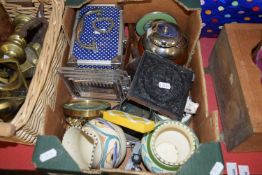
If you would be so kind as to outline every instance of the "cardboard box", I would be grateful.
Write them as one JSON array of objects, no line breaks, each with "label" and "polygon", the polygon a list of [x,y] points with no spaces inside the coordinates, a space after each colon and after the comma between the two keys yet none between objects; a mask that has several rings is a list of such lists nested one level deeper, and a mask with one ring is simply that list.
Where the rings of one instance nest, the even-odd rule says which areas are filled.
[{"label": "cardboard box", "polygon": [[228,150],[236,152],[262,151],[262,119],[261,115],[262,103],[262,85],[260,81],[261,73],[252,60],[252,56],[251,51],[258,43],[262,38],[262,24],[227,24],[221,32],[210,57],[210,70],[214,80],[216,94],[218,101],[223,130],[224,138]]},{"label": "cardboard box", "polygon": [[[206,90],[202,60],[200,50],[200,46],[198,41],[201,28],[200,10],[195,7],[195,2],[184,1],[162,0],[160,4],[158,0],[151,0],[153,1],[120,3],[123,9],[124,19],[124,23],[136,23],[137,20],[149,12],[156,11],[161,11],[169,13],[177,19],[178,23],[182,30],[188,37],[189,41],[188,54],[188,61],[186,65],[190,67],[195,72],[195,79],[190,93],[194,101],[200,104],[197,114],[193,118],[191,125],[193,129],[196,133],[200,141],[201,145],[194,155],[189,159],[185,165],[181,167],[177,174],[195,174],[199,172],[198,174],[208,174],[216,162],[223,162],[219,143],[209,143],[218,141],[219,136],[217,111],[211,112],[208,111]],[[57,89],[57,95],[55,109],[46,111],[46,121],[45,135],[56,135],[54,136],[39,136],[35,148],[33,159],[33,161],[38,169],[41,170],[50,172],[73,173],[79,173],[80,171],[89,174],[99,174],[103,173],[108,174],[152,174],[145,170],[141,172],[124,171],[125,163],[128,159],[131,150],[129,150],[123,164],[117,169],[98,169],[89,171],[81,170],[70,157],[61,145],[60,139],[61,139],[65,130],[65,120],[62,107],[64,103],[68,102],[71,97],[62,80],[60,80]],[[69,7],[65,9],[63,30],[69,43],[71,42],[73,22],[76,10]],[[43,153],[53,148],[58,152],[57,156],[45,162],[41,162],[38,157]],[[102,0],[95,0],[91,3],[115,3],[118,1],[110,0],[104,1]],[[65,63],[68,55],[69,45],[68,45],[64,55],[64,63]],[[74,3],[74,7],[76,7],[75,1],[67,1],[71,6],[70,2]]]}]

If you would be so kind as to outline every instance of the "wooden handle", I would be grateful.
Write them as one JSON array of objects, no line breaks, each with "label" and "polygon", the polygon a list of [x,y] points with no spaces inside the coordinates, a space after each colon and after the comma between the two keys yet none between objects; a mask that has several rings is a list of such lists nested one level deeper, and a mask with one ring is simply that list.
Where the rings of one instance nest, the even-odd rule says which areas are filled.
[{"label": "wooden handle", "polygon": [[5,123],[1,122],[0,125],[0,136],[5,137],[10,137],[14,135],[16,130],[15,126],[13,124],[9,123]]}]

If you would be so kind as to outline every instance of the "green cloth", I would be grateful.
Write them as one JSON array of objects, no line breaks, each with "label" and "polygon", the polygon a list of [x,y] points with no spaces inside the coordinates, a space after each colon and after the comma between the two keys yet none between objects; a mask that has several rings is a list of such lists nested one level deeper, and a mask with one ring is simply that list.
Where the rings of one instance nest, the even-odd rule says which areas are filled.
[{"label": "green cloth", "polygon": [[[58,138],[54,136],[38,136],[34,151],[32,160],[33,162],[36,166],[38,170],[48,172],[58,172],[75,173],[79,173],[81,172],[78,166],[64,148]],[[40,161],[40,155],[50,150],[55,149],[57,153],[57,156],[48,160],[44,162]]]}]

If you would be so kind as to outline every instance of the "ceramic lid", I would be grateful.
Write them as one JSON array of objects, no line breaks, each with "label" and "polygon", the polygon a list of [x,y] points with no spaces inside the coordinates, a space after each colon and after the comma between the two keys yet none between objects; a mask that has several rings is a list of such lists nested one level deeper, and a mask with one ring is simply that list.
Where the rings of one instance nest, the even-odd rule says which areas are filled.
[{"label": "ceramic lid", "polygon": [[179,28],[176,24],[165,22],[167,21],[155,21],[152,26],[152,32],[150,30],[149,33],[151,33],[149,36],[151,42],[160,47],[167,48],[174,47],[185,48],[187,44],[186,40]]}]

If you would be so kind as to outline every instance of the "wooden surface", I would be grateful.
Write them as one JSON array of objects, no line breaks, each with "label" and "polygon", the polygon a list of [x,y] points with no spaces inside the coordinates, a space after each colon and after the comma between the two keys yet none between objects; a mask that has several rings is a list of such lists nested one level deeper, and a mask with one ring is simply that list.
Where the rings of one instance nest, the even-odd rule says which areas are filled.
[{"label": "wooden surface", "polygon": [[261,139],[256,139],[252,138],[253,134],[256,134],[256,138],[261,134],[262,128],[261,107],[262,109],[262,87],[260,81],[260,72],[253,62],[252,63],[251,52],[252,48],[262,39],[262,25],[242,24],[227,25],[222,31],[212,52],[210,59],[210,67],[209,69],[214,79],[216,93],[218,100],[219,107],[223,129],[224,138],[228,149],[234,151],[262,151],[262,144]]},{"label": "wooden surface", "polygon": [[239,25],[233,24],[235,25],[229,25],[226,27],[227,31],[229,37],[228,38],[232,52],[236,68],[243,93],[250,117],[253,129],[255,133],[262,133],[262,120],[261,116],[262,100],[262,86],[260,82],[261,74],[260,70],[256,66],[253,62],[251,56],[251,51],[262,39],[262,24],[237,24]]},{"label": "wooden surface", "polygon": [[[262,173],[262,168],[261,164],[262,160],[262,152],[231,152],[227,150],[225,143],[221,140],[221,147],[223,155],[224,163],[224,165],[229,162],[234,162],[238,164],[236,165],[245,165],[249,166],[250,174],[255,175],[261,175]],[[211,75],[209,74],[205,74],[206,86],[207,89],[208,105],[209,110],[217,110],[218,106],[215,93],[213,80]],[[215,44],[217,40],[216,38],[202,38],[200,39],[201,45],[201,51],[203,60],[204,68],[206,68],[209,66],[208,59],[210,56],[212,49]],[[221,133],[222,129],[220,117],[220,113],[218,113],[219,127]],[[226,167],[224,170],[224,174],[226,174]]]}]

